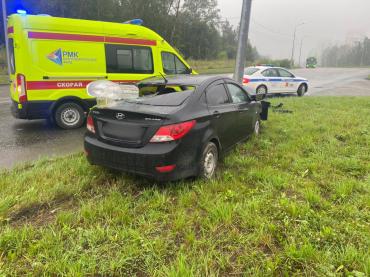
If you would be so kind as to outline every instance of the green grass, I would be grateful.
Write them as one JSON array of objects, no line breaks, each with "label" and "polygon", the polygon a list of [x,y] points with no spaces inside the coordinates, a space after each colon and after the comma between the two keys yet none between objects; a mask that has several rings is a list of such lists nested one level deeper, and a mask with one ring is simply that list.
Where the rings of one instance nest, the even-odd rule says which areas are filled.
[{"label": "green grass", "polygon": [[292,110],[294,114],[270,113],[269,121],[264,123],[261,136],[247,141],[226,157],[219,168],[217,177],[211,182],[192,180],[159,185],[141,178],[116,173],[88,164],[82,154],[76,154],[68,157],[41,161],[0,174],[0,275],[60,275],[81,276],[85,275],[194,276],[238,275],[267,276],[275,275],[296,276],[370,276],[370,192],[370,98],[306,98],[274,99],[274,103],[283,102],[286,109]]},{"label": "green grass", "polygon": [[235,60],[189,60],[188,62],[193,69],[200,74],[213,74],[226,73],[230,73],[234,72],[235,62]]}]

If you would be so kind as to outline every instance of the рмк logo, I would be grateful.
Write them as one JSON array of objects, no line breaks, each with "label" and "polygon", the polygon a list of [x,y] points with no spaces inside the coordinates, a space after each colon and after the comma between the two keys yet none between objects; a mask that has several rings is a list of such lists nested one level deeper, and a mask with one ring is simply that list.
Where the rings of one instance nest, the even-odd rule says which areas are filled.
[{"label": "\u0440\u043c\u043a logo", "polygon": [[60,47],[59,49],[54,51],[48,55],[47,56],[48,59],[55,63],[59,65],[62,65],[63,63],[62,54],[62,50]]}]

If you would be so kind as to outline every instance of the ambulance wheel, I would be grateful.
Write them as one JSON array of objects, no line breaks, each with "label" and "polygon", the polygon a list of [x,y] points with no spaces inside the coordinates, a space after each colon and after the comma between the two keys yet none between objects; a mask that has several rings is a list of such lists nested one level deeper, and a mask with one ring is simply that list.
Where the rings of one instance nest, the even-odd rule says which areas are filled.
[{"label": "ambulance wheel", "polygon": [[263,100],[266,97],[267,93],[267,87],[264,85],[260,85],[256,90],[256,100],[259,101]]},{"label": "ambulance wheel", "polygon": [[305,84],[301,84],[299,87],[297,93],[299,97],[304,96],[304,95],[307,91],[307,86]]},{"label": "ambulance wheel", "polygon": [[54,119],[56,123],[60,128],[65,129],[74,129],[78,128],[82,126],[85,120],[85,114],[83,108],[79,105],[75,103],[71,102],[66,102],[68,103],[64,103],[57,107],[54,114]]}]

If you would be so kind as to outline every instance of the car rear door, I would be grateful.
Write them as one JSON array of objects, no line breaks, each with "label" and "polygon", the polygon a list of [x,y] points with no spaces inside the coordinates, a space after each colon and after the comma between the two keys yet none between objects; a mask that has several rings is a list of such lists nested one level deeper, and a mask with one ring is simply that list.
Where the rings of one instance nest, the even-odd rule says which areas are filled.
[{"label": "car rear door", "polygon": [[281,68],[278,68],[277,70],[279,75],[282,80],[281,84],[281,88],[282,92],[296,92],[298,88],[296,88],[295,77],[293,74],[286,70]]},{"label": "car rear door", "polygon": [[246,92],[241,87],[236,84],[232,83],[227,83],[226,86],[227,87],[233,103],[236,107],[238,111],[238,129],[240,129],[240,139],[246,138],[250,134],[253,132],[254,122],[255,116],[256,118],[256,113],[255,109],[253,105],[251,105],[251,101]]},{"label": "car rear door", "polygon": [[219,139],[222,147],[226,150],[232,146],[239,140],[240,136],[240,127],[238,121],[238,111],[234,104],[232,104],[229,96],[226,89],[223,81],[218,81],[211,84],[206,90],[206,99],[208,107],[211,117],[211,125]]},{"label": "car rear door", "polygon": [[262,74],[266,79],[266,83],[268,87],[268,93],[275,93],[280,92],[281,86],[281,79],[276,69],[272,68],[270,68],[263,71]]}]

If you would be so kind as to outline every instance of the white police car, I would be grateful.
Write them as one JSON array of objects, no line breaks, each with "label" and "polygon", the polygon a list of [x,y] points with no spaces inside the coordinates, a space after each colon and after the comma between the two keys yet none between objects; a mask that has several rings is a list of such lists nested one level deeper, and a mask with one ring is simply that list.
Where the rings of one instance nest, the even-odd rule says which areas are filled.
[{"label": "white police car", "polygon": [[263,99],[267,94],[282,93],[287,93],[296,94],[299,96],[303,96],[308,90],[308,81],[307,79],[295,76],[294,74],[283,68],[270,66],[257,66],[245,68],[243,79],[243,85],[248,92],[252,95],[256,95],[257,99]]}]

